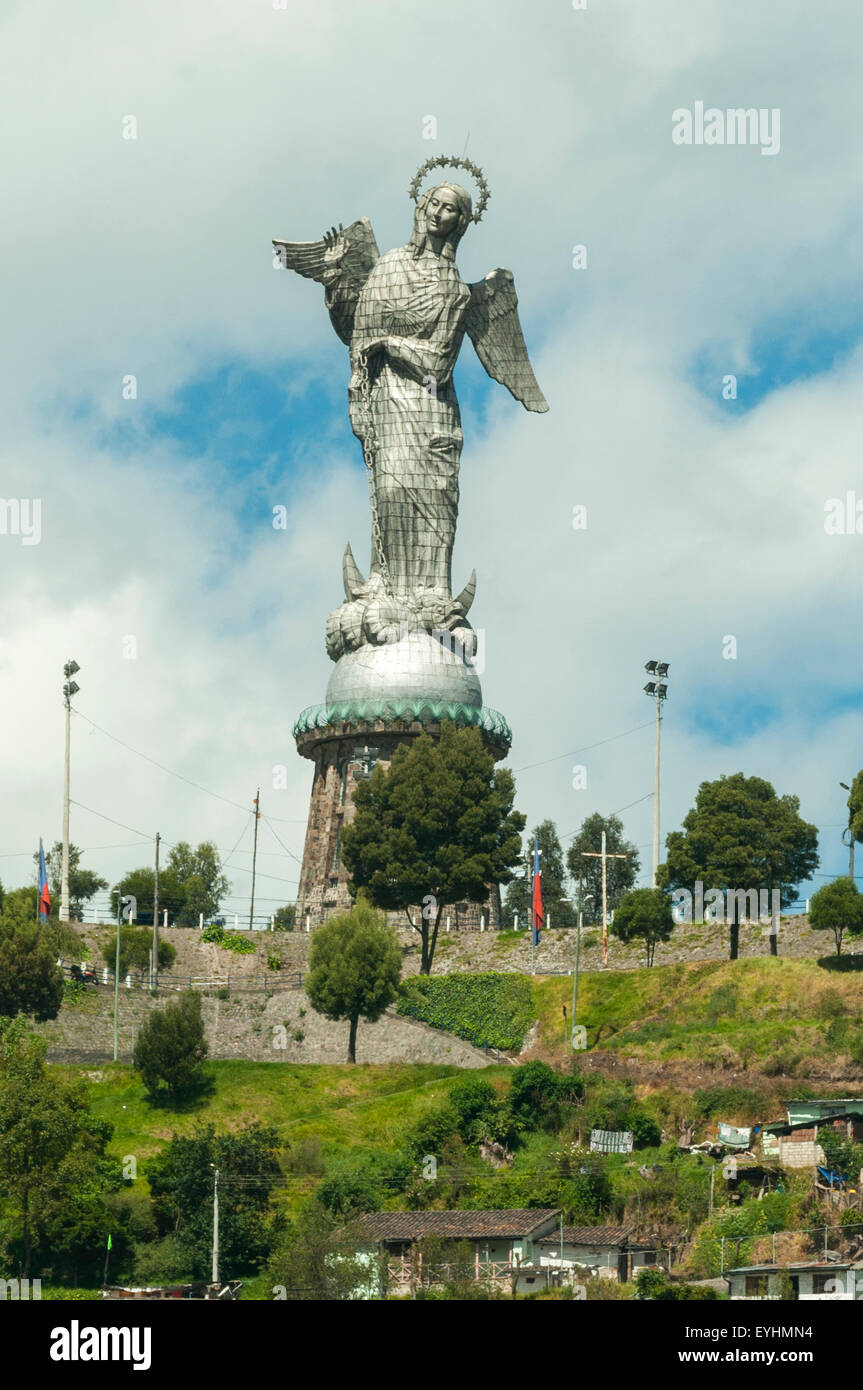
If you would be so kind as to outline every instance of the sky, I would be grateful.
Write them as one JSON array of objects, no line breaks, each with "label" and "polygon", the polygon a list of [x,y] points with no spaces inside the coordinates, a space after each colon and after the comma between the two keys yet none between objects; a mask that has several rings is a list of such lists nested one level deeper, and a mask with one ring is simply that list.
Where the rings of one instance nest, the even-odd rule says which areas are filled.
[{"label": "sky", "polygon": [[[298,712],[322,700],[330,672],[323,625],[341,598],[341,555],[349,539],[363,572],[368,562],[368,496],[361,453],[347,423],[347,353],[330,326],[320,287],[274,266],[270,239],[316,240],[327,226],[369,216],[381,251],[408,240],[412,211],[407,185],[430,156],[466,154],[482,166],[492,194],[484,216],[459,245],[459,272],[468,283],[500,265],[513,270],[524,334],[550,413],[530,414],[484,374],[467,339],[455,373],[465,431],[453,587],[478,571],[472,623],[484,633],[483,699],[510,720],[518,809],[570,837],[590,812],[619,812],[649,876],[653,810],[653,709],[642,690],[648,658],[671,663],[663,726],[661,836],[679,827],[702,781],[742,770],[800,798],[802,816],[819,827],[822,877],[847,870],[845,791],[863,762],[863,654],[856,630],[863,588],[863,534],[825,529],[833,499],[862,511],[861,183],[857,118],[863,11],[840,0],[624,0],[440,1],[432,7],[373,0],[89,0],[85,7],[7,2],[0,20],[0,90],[6,210],[0,229],[4,316],[0,345],[0,498],[39,507],[38,535],[7,517],[0,553],[0,874],[7,889],[30,880],[32,849],[62,833],[64,661],[80,663],[72,724],[72,839],[109,882],[152,857],[152,841],[213,840],[224,853],[237,911],[248,899],[254,791],[262,788],[258,899],[264,912],[295,897],[312,774],[290,737]],[[762,111],[774,143],[675,143],[675,112]]]}]

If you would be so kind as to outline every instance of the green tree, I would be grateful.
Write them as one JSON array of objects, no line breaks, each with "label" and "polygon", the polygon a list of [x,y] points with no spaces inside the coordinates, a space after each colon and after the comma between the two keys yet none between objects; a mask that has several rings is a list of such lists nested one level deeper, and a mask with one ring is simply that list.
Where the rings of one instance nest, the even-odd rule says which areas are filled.
[{"label": "green tree", "polygon": [[[525,839],[522,851],[522,862],[532,861],[534,846],[537,842],[540,852],[542,902],[545,921],[551,923],[552,927],[571,927],[577,923],[577,911],[567,899],[566,873],[561,842],[554,822],[548,819],[536,826]],[[516,876],[507,888],[504,905],[504,916],[509,926],[517,911],[521,926],[530,926],[532,899],[532,874]]]},{"label": "green tree", "polygon": [[29,902],[9,894],[0,917],[0,1015],[12,1018],[19,1014],[28,1015],[41,1022],[55,1018],[59,1012],[63,994],[63,974],[56,964],[57,953],[57,936],[50,925],[37,923],[29,914]]},{"label": "green tree", "polygon": [[567,853],[567,864],[572,880],[583,888],[585,921],[593,924],[601,922],[602,904],[602,869],[600,859],[586,856],[601,854],[603,829],[606,834],[606,855],[626,855],[626,859],[608,858],[606,867],[608,912],[615,911],[623,896],[635,883],[640,867],[640,859],[636,846],[624,840],[622,821],[616,816],[603,817],[600,813],[593,813],[584,820]]},{"label": "green tree", "polygon": [[68,1082],[48,1071],[45,1061],[46,1041],[30,1033],[20,1020],[0,1020],[0,1204],[6,1209],[7,1225],[12,1227],[12,1242],[20,1254],[23,1278],[30,1276],[34,1252],[41,1249],[54,1265],[54,1255],[69,1256],[74,1261],[103,1250],[109,1222],[104,1198],[111,1185],[119,1187],[120,1177],[116,1162],[111,1166],[104,1156],[112,1128],[91,1115],[84,1081]]},{"label": "green tree", "polygon": [[640,937],[645,943],[647,967],[652,966],[657,943],[667,941],[675,928],[670,899],[662,889],[640,888],[625,894],[616,910],[612,926],[613,933],[625,943]]},{"label": "green tree", "polygon": [[199,914],[203,913],[205,921],[218,914],[220,902],[227,895],[231,884],[222,871],[220,858],[215,845],[210,841],[200,843],[194,851],[188,842],[180,842],[172,848],[167,861],[167,869],[173,872],[185,893],[185,900],[177,915],[177,926],[198,926]]},{"label": "green tree", "polygon": [[374,1023],[397,997],[402,958],[396,932],[361,896],[351,910],[332,917],[315,931],[311,944],[306,990],[313,1008],[328,1019],[349,1021],[348,1063],[356,1062],[356,1036],[359,1017]]},{"label": "green tree", "polygon": [[[124,976],[131,971],[145,972],[149,970],[150,957],[149,953],[152,948],[152,933],[150,929],[129,925],[120,927],[120,975]],[[160,938],[158,946],[158,970],[163,971],[170,970],[176,958],[177,950],[172,944]],[[103,936],[102,951],[103,959],[110,970],[114,971],[116,960],[116,928]]]},{"label": "green tree", "polygon": [[810,902],[809,925],[816,930],[831,930],[834,935],[837,958],[841,955],[842,938],[846,929],[852,935],[859,935],[863,930],[863,897],[853,880],[844,876],[822,886],[813,896]]},{"label": "green tree", "polygon": [[163,1008],[151,1013],[139,1031],[134,1048],[134,1064],[152,1096],[157,1096],[163,1087],[172,1099],[182,1090],[198,1085],[203,1078],[203,1066],[208,1050],[201,1011],[201,996],[189,990]]},{"label": "green tree", "polygon": [[293,1223],[278,1239],[268,1265],[268,1275],[274,1290],[289,1301],[345,1301],[374,1295],[378,1292],[379,1278],[376,1259],[357,1254],[362,1238],[361,1232],[328,1212],[313,1200],[301,1209]]},{"label": "green tree", "polygon": [[[745,891],[779,891],[781,906],[788,907],[795,900],[799,883],[811,877],[818,865],[817,828],[799,817],[799,797],[788,794],[779,797],[770,783],[763,779],[738,773],[700,784],[695,804],[683,820],[683,830],[670,833],[666,839],[667,861],[659,866],[658,886],[672,889],[685,888],[692,894],[699,879],[706,889],[736,890],[730,915],[730,959],[738,959],[740,898]],[[776,936],[770,935],[771,953],[776,954]]]},{"label": "green tree", "polygon": [[853,836],[856,843],[863,843],[863,769],[855,777],[852,783],[847,801],[849,812],[849,829]]},{"label": "green tree", "polygon": [[[376,908],[403,910],[421,939],[421,973],[430,974],[444,905],[463,900],[484,901],[490,885],[509,882],[519,857],[519,836],[526,819],[512,810],[515,783],[510,772],[496,768],[477,728],[458,728],[447,720],[437,741],[425,733],[396,750],[388,770],[378,763],[368,780],[360,783],[354,791],[355,817],[341,832],[342,855],[356,889],[365,889]],[[411,916],[410,908],[422,905],[418,921]]]},{"label": "green tree", "polygon": [[282,905],[276,911],[274,915],[274,931],[293,931],[296,924],[296,903]]},{"label": "green tree", "polygon": [[[75,844],[69,843],[69,883],[70,917],[74,920],[82,920],[84,906],[97,892],[108,888],[107,881],[94,872],[80,867],[82,852]],[[57,916],[61,897],[62,879],[62,843],[58,840],[46,854],[46,864],[51,895],[51,917]],[[33,856],[38,878],[39,855],[37,850]]]},{"label": "green tree", "polygon": [[[149,924],[152,928],[155,874],[153,867],[143,866],[127,873],[113,891],[121,896],[130,895],[135,896],[137,908],[136,920],[141,924]],[[159,885],[159,898],[160,916],[164,908],[168,910],[170,919],[175,923],[186,904],[186,891],[176,872],[167,865],[160,868]]]},{"label": "green tree", "polygon": [[148,1166],[147,1174],[159,1229],[163,1235],[175,1233],[195,1277],[209,1276],[211,1268],[213,1216],[214,1168],[219,1170],[220,1203],[219,1220],[220,1264],[228,1278],[258,1269],[265,1263],[280,1223],[270,1204],[273,1185],[281,1176],[278,1133],[274,1129],[253,1122],[232,1133],[217,1133],[212,1125],[198,1128],[190,1136],[175,1136]]}]

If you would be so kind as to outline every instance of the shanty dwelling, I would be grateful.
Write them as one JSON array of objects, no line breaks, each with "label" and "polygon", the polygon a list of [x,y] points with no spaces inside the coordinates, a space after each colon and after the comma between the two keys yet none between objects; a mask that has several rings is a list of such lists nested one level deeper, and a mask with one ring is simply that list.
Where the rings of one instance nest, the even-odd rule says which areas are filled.
[{"label": "shanty dwelling", "polygon": [[[522,1210],[455,1210],[416,1212],[379,1212],[362,1215],[358,1223],[360,1238],[358,1253],[365,1257],[370,1271],[370,1284],[361,1292],[368,1298],[380,1292],[409,1295],[423,1278],[421,1242],[429,1238],[467,1244],[471,1251],[474,1278],[497,1280],[510,1291],[514,1279],[517,1293],[537,1292],[548,1287],[549,1273],[540,1260],[540,1240],[556,1227],[561,1215],[557,1209],[526,1209]],[[440,1266],[441,1279],[448,1277],[448,1265]]]},{"label": "shanty dwelling", "polygon": [[639,1270],[647,1268],[668,1268],[668,1254],[649,1243],[636,1241],[632,1234],[633,1227],[565,1227],[545,1236],[539,1242],[541,1265],[548,1269],[553,1283],[578,1282],[579,1278],[600,1277],[622,1282],[634,1280]]},{"label": "shanty dwelling", "polygon": [[863,1262],[836,1261],[832,1262],[799,1262],[780,1265],[766,1264],[728,1269],[725,1274],[731,1300],[784,1299],[807,1301],[863,1301]]},{"label": "shanty dwelling", "polygon": [[818,1141],[819,1129],[833,1128],[844,1138],[863,1140],[863,1099],[834,1100],[809,1099],[787,1101],[787,1121],[761,1126],[761,1145],[765,1158],[776,1158],[783,1168],[815,1168],[816,1164],[824,1164],[824,1153]]}]

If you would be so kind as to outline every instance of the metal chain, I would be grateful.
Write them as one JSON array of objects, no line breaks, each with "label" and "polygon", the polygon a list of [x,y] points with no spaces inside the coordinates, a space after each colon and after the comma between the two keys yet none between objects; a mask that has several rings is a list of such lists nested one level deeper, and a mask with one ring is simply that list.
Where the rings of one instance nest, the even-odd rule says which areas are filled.
[{"label": "metal chain", "polygon": [[368,472],[373,538],[381,576],[386,594],[392,594],[390,574],[384,550],[378,512],[375,485],[375,467],[377,451],[376,433],[371,398],[371,386],[367,350],[362,348],[358,358],[358,370],[360,382],[360,393],[363,411],[363,434],[362,443],[364,460]]}]

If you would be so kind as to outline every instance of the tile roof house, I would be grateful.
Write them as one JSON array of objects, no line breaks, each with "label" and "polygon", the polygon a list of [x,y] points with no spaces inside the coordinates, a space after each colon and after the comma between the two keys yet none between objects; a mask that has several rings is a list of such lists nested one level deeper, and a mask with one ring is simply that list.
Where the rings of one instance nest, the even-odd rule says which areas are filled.
[{"label": "tile roof house", "polygon": [[500,1281],[508,1290],[515,1279],[517,1292],[534,1292],[549,1285],[549,1273],[540,1259],[539,1242],[557,1227],[561,1214],[558,1209],[504,1209],[500,1210],[456,1210],[409,1212],[379,1212],[364,1214],[356,1224],[360,1252],[368,1257],[369,1266],[377,1258],[381,1272],[381,1283],[392,1293],[408,1294],[422,1278],[422,1248],[414,1248],[427,1237],[468,1244],[471,1248],[474,1277]]}]

